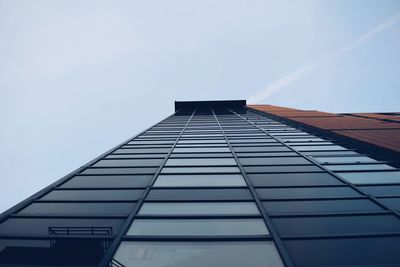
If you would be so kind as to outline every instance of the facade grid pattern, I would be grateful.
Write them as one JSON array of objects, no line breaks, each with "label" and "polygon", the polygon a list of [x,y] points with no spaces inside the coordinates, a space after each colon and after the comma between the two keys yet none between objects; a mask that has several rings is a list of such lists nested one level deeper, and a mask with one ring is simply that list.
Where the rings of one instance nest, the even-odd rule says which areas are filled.
[{"label": "facade grid pattern", "polygon": [[400,172],[391,161],[342,141],[328,139],[317,132],[306,131],[292,124],[287,124],[271,116],[240,105],[202,103],[184,105],[173,115],[104,154],[3,214],[0,220],[0,266],[137,266],[141,267],[158,266],[272,266],[396,266],[400,264],[400,256],[397,248],[400,241]]}]

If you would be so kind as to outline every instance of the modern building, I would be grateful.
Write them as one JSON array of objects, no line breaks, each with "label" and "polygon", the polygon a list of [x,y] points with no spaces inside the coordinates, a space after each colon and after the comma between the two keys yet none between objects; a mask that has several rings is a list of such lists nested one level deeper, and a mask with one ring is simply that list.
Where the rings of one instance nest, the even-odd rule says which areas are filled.
[{"label": "modern building", "polygon": [[400,173],[399,169],[400,149],[400,113],[382,114],[335,114],[313,111],[304,111],[265,105],[246,106],[246,101],[175,102],[175,113],[157,124],[114,148],[3,213],[0,218],[0,266],[68,266],[191,267],[222,266],[237,267],[324,266],[400,266]]}]

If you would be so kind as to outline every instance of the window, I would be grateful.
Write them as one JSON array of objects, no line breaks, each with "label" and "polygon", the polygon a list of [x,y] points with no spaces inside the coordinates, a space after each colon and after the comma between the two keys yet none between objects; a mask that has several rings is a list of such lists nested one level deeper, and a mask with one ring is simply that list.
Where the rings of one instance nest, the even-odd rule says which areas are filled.
[{"label": "window", "polygon": [[123,219],[109,219],[101,218],[103,219],[77,218],[10,218],[0,224],[0,234],[17,235],[49,235],[49,228],[56,227],[62,228],[71,227],[81,227],[81,234],[88,230],[89,234],[92,227],[102,227],[105,231],[109,231],[110,234],[118,232],[125,220]]},{"label": "window", "polygon": [[168,236],[227,236],[256,235],[265,235],[269,234],[267,227],[262,219],[135,219],[132,224],[126,235],[145,235]]},{"label": "window", "polygon": [[62,188],[115,188],[146,187],[150,182],[154,175],[107,175],[85,176],[77,175],[70,180],[60,186]]},{"label": "window", "polygon": [[358,164],[352,165],[346,164],[348,165],[323,165],[328,169],[334,171],[343,171],[362,170],[385,170],[394,169],[394,168],[388,165],[384,164]]},{"label": "window", "polygon": [[263,202],[265,208],[268,213],[273,214],[308,214],[331,213],[342,213],[359,212],[382,211],[382,209],[374,203],[366,199],[347,199],[343,200],[313,200],[291,201],[269,201]]},{"label": "window", "polygon": [[377,161],[373,159],[365,156],[359,156],[345,157],[347,156],[339,157],[316,157],[318,156],[314,157],[318,162],[323,163],[364,163],[375,162]]},{"label": "window", "polygon": [[237,165],[235,160],[231,157],[232,158],[197,158],[193,159],[189,158],[175,159],[170,159],[166,162],[166,166],[200,166],[205,165],[203,166],[222,165],[232,165],[236,166]]},{"label": "window", "polygon": [[311,164],[310,161],[309,161],[302,157],[264,157],[260,158],[241,158],[239,159],[242,165],[281,165],[302,164]]},{"label": "window", "polygon": [[114,152],[115,154],[124,153],[153,153],[151,154],[158,153],[168,153],[170,150],[170,148],[158,148],[160,149],[152,148],[121,148],[123,149],[118,149]]},{"label": "window", "polygon": [[49,193],[40,199],[47,200],[68,200],[81,201],[85,201],[102,200],[100,201],[108,200],[117,201],[121,200],[124,201],[128,201],[137,200],[143,192],[143,190],[54,190]]},{"label": "window", "polygon": [[230,152],[230,151],[229,147],[192,147],[190,148],[178,147],[173,150],[174,153],[190,153],[197,152],[195,153],[202,152],[206,153],[219,152]]},{"label": "window", "polygon": [[261,147],[263,146],[260,146],[256,147],[234,147],[234,151],[237,152],[276,152],[287,151],[291,151],[290,149],[284,146],[267,146]]},{"label": "window", "polygon": [[122,242],[114,257],[117,260],[127,267],[168,267],[172,266],[177,267],[202,267],[209,266],[232,267],[241,267],[245,266],[252,267],[259,267],[263,266],[274,267],[282,267],[284,266],[276,248],[272,241],[241,241],[237,242],[221,241],[214,241],[190,242],[185,241],[181,242]]},{"label": "window", "polygon": [[139,212],[139,214],[169,215],[258,215],[259,211],[257,207],[254,202],[205,202],[199,203],[183,202],[181,203],[144,203]]},{"label": "window", "polygon": [[256,191],[261,199],[295,199],[318,198],[343,197],[357,197],[362,196],[357,192],[349,187],[299,187],[297,188],[257,188]]},{"label": "window", "polygon": [[93,165],[93,166],[98,167],[134,167],[138,166],[142,167],[147,166],[157,166],[161,165],[163,159],[110,159],[106,160],[101,160]]},{"label": "window", "polygon": [[283,241],[293,259],[296,266],[396,266],[400,261],[400,255],[398,245],[400,242],[400,237],[395,236],[391,237],[345,238],[304,240],[291,240]]},{"label": "window", "polygon": [[338,185],[343,183],[331,175],[327,173],[278,173],[276,174],[247,174],[253,183],[254,186],[291,186],[324,185]]},{"label": "window", "polygon": [[33,203],[18,213],[25,215],[41,214],[50,215],[102,215],[106,214],[119,215],[126,215],[130,213],[133,209],[136,203]]},{"label": "window", "polygon": [[139,168],[88,168],[81,172],[83,174],[152,174],[156,172],[158,168],[154,167],[143,168],[137,167]]},{"label": "window", "polygon": [[240,173],[240,169],[237,167],[164,167],[161,172],[162,173],[196,173],[194,174],[203,173]]},{"label": "window", "polygon": [[322,169],[316,166],[312,165],[307,165],[297,166],[299,165],[291,166],[287,166],[282,165],[278,166],[245,166],[244,168],[247,173],[274,173],[272,172],[286,173],[295,172],[293,173],[300,172],[320,172],[323,170]]},{"label": "window", "polygon": [[360,186],[361,189],[368,193],[373,195],[374,196],[400,196],[400,185],[383,185],[379,186]]},{"label": "window", "polygon": [[297,150],[300,151],[322,151],[327,150],[325,151],[336,150],[345,150],[347,149],[341,146],[335,145],[317,146],[311,146],[313,145],[305,146],[299,146],[291,145],[292,148]]},{"label": "window", "polygon": [[396,217],[392,215],[365,215],[361,216],[353,215],[351,216],[340,216],[318,217],[307,217],[285,218],[276,218],[272,219],[278,231],[282,235],[291,235],[289,236],[298,235],[327,235],[334,236],[332,235],[358,234],[373,233],[377,234],[399,232],[400,230],[400,220]]},{"label": "window", "polygon": [[356,184],[378,184],[383,183],[381,184],[390,183],[400,183],[400,171],[396,171],[392,172],[358,172],[338,173],[341,177],[350,182]]},{"label": "window", "polygon": [[156,181],[154,186],[163,187],[172,187],[177,186],[175,187],[184,186],[190,187],[205,186],[247,186],[241,174],[222,174],[220,175],[159,175]]},{"label": "window", "polygon": [[219,200],[223,200],[227,201],[234,200],[254,200],[249,190],[246,188],[222,189],[209,188],[207,189],[152,189],[149,193],[146,199],[150,200],[165,201],[171,200],[178,201],[187,201],[206,200],[210,201]]}]

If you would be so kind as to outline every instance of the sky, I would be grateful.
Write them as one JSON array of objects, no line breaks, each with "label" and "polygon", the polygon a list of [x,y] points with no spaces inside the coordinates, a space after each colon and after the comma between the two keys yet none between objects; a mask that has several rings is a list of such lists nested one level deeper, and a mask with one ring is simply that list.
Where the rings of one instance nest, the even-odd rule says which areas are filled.
[{"label": "sky", "polygon": [[400,111],[400,1],[378,0],[314,0],[210,1],[164,1],[38,0],[0,0],[0,213],[118,144],[171,114],[174,100],[248,99],[248,103],[271,104],[303,109],[313,109],[331,112],[380,112]]}]

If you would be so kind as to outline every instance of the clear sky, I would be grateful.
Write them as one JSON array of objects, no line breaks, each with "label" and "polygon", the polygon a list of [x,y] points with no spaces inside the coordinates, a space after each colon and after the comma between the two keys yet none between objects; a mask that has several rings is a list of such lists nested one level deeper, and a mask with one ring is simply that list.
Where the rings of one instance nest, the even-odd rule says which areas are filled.
[{"label": "clear sky", "polygon": [[174,100],[245,99],[255,103],[265,103],[305,109],[315,109],[334,112],[400,111],[400,0],[378,0],[262,1],[217,1],[213,0],[187,1],[124,1],[0,0],[0,212],[22,200],[126,139],[171,114]]}]

